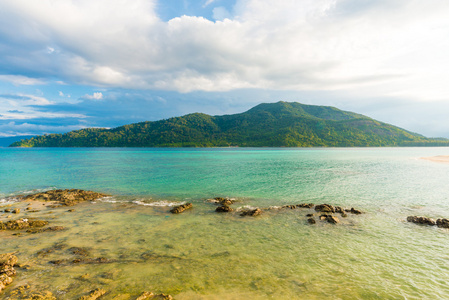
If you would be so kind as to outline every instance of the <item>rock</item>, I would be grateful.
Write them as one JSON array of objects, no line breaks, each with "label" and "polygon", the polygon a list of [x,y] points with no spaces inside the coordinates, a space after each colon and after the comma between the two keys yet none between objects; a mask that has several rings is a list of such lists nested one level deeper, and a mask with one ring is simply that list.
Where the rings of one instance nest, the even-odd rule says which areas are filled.
[{"label": "rock", "polygon": [[314,216],[313,212],[312,214],[307,214],[306,217],[313,217]]},{"label": "rock", "polygon": [[80,247],[71,247],[73,248],[69,248],[68,251],[75,255],[86,257],[90,255],[90,252],[88,248]]},{"label": "rock", "polygon": [[261,210],[258,208],[251,210],[246,210],[241,213],[240,216],[257,216],[261,214],[262,214],[262,210]]},{"label": "rock", "polygon": [[314,206],[314,204],[312,203],[304,203],[302,204],[295,205],[299,208],[313,208]]},{"label": "rock", "polygon": [[441,228],[449,228],[449,219],[439,219],[436,221],[436,225]]},{"label": "rock", "polygon": [[159,294],[157,295],[151,292],[144,292],[135,300],[171,300],[174,298],[170,295],[162,294]]},{"label": "rock", "polygon": [[335,212],[335,208],[331,205],[326,204],[323,204],[315,206],[315,210],[321,212],[326,212],[333,213]]},{"label": "rock", "polygon": [[3,211],[7,213],[11,212],[11,209],[8,208]]},{"label": "rock", "polygon": [[182,205],[177,206],[170,210],[170,212],[174,214],[178,214],[184,212],[184,211],[193,207],[193,204],[191,203],[187,203]]},{"label": "rock", "polygon": [[16,214],[20,213],[20,209],[16,208],[18,209],[15,209],[11,212],[15,214]]},{"label": "rock", "polygon": [[327,222],[333,224],[341,223],[340,222],[338,218],[334,216],[328,215],[326,219]]},{"label": "rock", "polygon": [[335,209],[335,213],[341,213],[339,214],[344,213],[344,209],[343,208],[339,206],[335,206],[334,209]]},{"label": "rock", "polygon": [[14,266],[17,262],[18,260],[16,256],[12,253],[7,253],[5,254],[0,254],[0,292],[8,285],[12,283],[13,279],[11,277],[16,275],[16,271],[14,270]]},{"label": "rock", "polygon": [[341,212],[341,217],[346,218],[347,216],[348,215],[344,212]]},{"label": "rock", "polygon": [[209,201],[207,202],[223,205],[231,205],[235,203],[235,200],[233,199],[219,197],[215,197],[215,198],[206,200]]},{"label": "rock", "polygon": [[18,262],[18,258],[12,253],[8,253],[4,254],[0,254],[0,272],[2,266],[13,266]]},{"label": "rock", "polygon": [[69,209],[68,212],[74,212],[76,210],[72,209]]},{"label": "rock", "polygon": [[17,220],[11,220],[4,223],[0,221],[0,230],[19,230],[23,229],[32,228],[42,227],[48,224],[48,222],[47,221],[37,220],[19,219]]},{"label": "rock", "polygon": [[105,294],[107,292],[104,290],[99,288],[99,289],[94,290],[89,293],[89,295],[83,296],[78,299],[80,300],[94,300],[99,298]]},{"label": "rock", "polygon": [[295,205],[286,205],[282,206],[282,208],[296,209],[298,207]]},{"label": "rock", "polygon": [[409,216],[408,218],[407,216],[407,221],[410,222],[418,224],[427,225],[433,226],[437,224],[433,219],[427,217]]},{"label": "rock", "polygon": [[316,220],[313,218],[308,218],[307,221],[309,224],[316,224]]},{"label": "rock", "polygon": [[230,212],[234,211],[234,209],[227,205],[224,205],[220,206],[216,208],[216,212]]},{"label": "rock", "polygon": [[320,217],[319,217],[321,221],[326,220],[328,216],[329,215],[320,215]]},{"label": "rock", "polygon": [[352,208],[350,209],[345,209],[345,212],[349,212],[353,214],[358,214],[356,215],[361,214],[363,213],[363,212],[359,210]]},{"label": "rock", "polygon": [[22,197],[26,200],[43,201],[53,201],[61,204],[67,206],[72,206],[79,203],[89,201],[93,201],[100,198],[108,196],[108,195],[91,191],[86,191],[78,189],[67,189],[63,190],[52,190],[40,193],[29,195]]}]

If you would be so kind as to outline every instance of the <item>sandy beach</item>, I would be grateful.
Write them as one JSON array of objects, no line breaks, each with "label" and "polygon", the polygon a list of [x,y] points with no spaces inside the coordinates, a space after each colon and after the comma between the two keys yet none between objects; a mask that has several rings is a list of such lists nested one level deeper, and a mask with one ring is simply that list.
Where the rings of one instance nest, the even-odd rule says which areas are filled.
[{"label": "sandy beach", "polygon": [[421,159],[427,160],[440,163],[449,163],[449,155],[442,155],[438,156],[426,157],[421,157]]}]

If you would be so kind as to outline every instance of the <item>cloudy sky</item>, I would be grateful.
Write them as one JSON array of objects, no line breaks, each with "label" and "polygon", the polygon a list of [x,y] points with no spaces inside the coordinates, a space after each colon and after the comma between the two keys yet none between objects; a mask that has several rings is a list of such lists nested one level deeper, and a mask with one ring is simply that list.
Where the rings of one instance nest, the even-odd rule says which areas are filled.
[{"label": "cloudy sky", "polygon": [[449,137],[449,2],[444,0],[288,0],[133,0],[0,0],[0,136],[9,136],[63,132],[88,127],[113,127],[140,121],[161,119],[193,112],[201,112],[217,115],[242,112],[262,102],[295,101],[308,104],[329,105],[352,111],[432,137]]}]

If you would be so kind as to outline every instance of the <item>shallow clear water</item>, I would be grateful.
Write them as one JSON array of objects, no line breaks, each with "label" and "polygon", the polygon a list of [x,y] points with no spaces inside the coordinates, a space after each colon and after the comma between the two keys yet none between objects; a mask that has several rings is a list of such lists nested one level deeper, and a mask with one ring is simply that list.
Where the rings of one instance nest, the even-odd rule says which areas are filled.
[{"label": "shallow clear water", "polygon": [[[13,287],[27,282],[50,290],[61,299],[73,299],[99,286],[111,292],[105,298],[130,299],[144,290],[169,293],[180,299],[449,299],[449,230],[419,226],[405,222],[407,215],[423,215],[435,218],[449,217],[449,165],[418,159],[426,156],[449,155],[449,148],[278,149],[0,149],[0,199],[17,194],[49,188],[76,188],[93,190],[114,195],[103,202],[80,204],[72,214],[65,209],[44,208],[32,216],[49,220],[51,224],[68,227],[67,231],[15,236],[8,232],[0,232],[0,253],[18,251],[18,258],[32,266],[27,270],[19,270]],[[262,207],[309,202],[355,207],[367,213],[359,216],[351,215],[338,226],[320,222],[312,226],[307,224],[305,215],[313,210],[271,210],[256,218],[242,218],[237,213],[222,215],[214,212],[215,206],[205,200],[217,196],[237,198],[235,208],[243,206]],[[107,264],[51,265],[50,260],[74,258],[68,249],[75,246],[89,248],[91,257],[105,257],[114,261]],[[169,204],[191,201],[195,208],[180,215],[169,214]],[[67,246],[44,256],[36,252],[62,242]]]}]

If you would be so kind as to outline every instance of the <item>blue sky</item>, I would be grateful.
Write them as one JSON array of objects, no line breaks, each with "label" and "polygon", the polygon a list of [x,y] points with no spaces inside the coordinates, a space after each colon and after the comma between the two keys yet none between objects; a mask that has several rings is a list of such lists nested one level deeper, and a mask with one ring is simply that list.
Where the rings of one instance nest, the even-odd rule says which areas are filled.
[{"label": "blue sky", "polygon": [[449,6],[445,0],[280,0],[275,2],[264,0],[205,0],[199,1],[177,0],[77,0],[1,0],[0,8],[0,136],[9,136],[65,132],[86,127],[113,127],[129,123],[166,118],[193,112],[201,112],[217,115],[242,112],[262,102],[295,101],[308,104],[329,105],[363,114],[432,137],[449,137],[449,88],[447,72],[449,65]]}]

